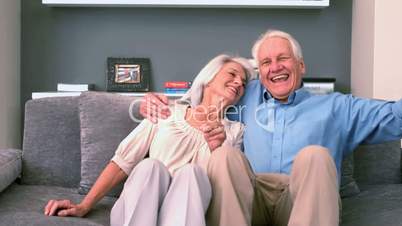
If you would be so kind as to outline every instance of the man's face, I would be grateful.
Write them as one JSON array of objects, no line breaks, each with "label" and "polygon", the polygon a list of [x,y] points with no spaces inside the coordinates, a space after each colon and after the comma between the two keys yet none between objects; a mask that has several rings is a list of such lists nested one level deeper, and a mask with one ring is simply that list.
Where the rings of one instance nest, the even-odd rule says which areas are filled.
[{"label": "man's face", "polygon": [[302,59],[299,60],[294,56],[290,42],[286,39],[279,37],[271,37],[265,40],[264,40],[259,49],[257,56],[259,64],[260,80],[264,86],[271,94],[274,98],[284,102],[286,102],[290,94],[301,86],[301,82],[302,76],[305,72],[305,67]]}]

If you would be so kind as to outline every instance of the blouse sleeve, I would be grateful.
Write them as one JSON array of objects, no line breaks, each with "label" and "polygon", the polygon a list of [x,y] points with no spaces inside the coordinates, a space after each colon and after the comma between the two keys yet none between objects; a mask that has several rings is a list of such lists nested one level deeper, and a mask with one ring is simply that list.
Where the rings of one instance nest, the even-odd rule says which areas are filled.
[{"label": "blouse sleeve", "polygon": [[226,121],[224,125],[225,127],[226,135],[226,139],[222,145],[229,145],[237,149],[241,150],[242,148],[243,140],[244,128],[244,124],[240,122],[232,121]]},{"label": "blouse sleeve", "polygon": [[140,162],[144,157],[145,157],[149,150],[152,141],[155,134],[157,130],[158,125],[151,123],[149,120],[145,119],[119,144],[114,156],[111,160],[117,164],[128,176],[139,161]]}]

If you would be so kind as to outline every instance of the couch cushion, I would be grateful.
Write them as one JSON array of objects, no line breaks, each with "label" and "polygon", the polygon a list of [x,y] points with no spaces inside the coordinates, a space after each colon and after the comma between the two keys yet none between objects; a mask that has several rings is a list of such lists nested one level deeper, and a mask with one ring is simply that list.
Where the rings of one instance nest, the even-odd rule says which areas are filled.
[{"label": "couch cushion", "polygon": [[[130,104],[136,99],[133,97],[128,97],[117,94],[94,92],[85,92],[80,96],[79,103],[79,110],[81,133],[81,179],[79,189],[80,194],[86,194],[94,183],[102,170],[114,155],[115,151],[119,144],[134,128],[137,124],[130,117]],[[120,193],[122,186],[114,190],[108,195],[116,195]]]},{"label": "couch cushion", "polygon": [[342,221],[341,226],[378,226],[382,225],[393,226],[400,226],[402,221],[402,184],[389,184],[387,185],[382,185],[360,186],[361,191],[357,196],[346,198],[342,200]]},{"label": "couch cushion", "polygon": [[83,199],[83,195],[78,195],[76,189],[50,186],[20,185],[14,184],[0,194],[0,225],[3,226],[17,225],[32,226],[44,225],[61,226],[104,226],[109,225],[110,211],[116,199],[109,197],[103,198],[88,214],[85,218],[45,216],[43,210],[48,200],[53,199],[69,199],[74,202],[77,203]]},{"label": "couch cushion", "polygon": [[32,100],[28,101],[25,106],[24,138],[23,141],[23,167],[22,182],[26,184],[31,184],[54,185],[68,187],[74,187],[78,186],[80,175],[80,139],[78,113],[78,97],[52,97]]},{"label": "couch cushion", "polygon": [[8,186],[19,176],[20,176],[21,170],[21,156],[22,152],[20,150],[12,149],[4,149],[0,150],[0,192],[6,188]]},{"label": "couch cushion", "polygon": [[394,141],[381,144],[371,145],[362,145],[358,147],[354,154],[354,158],[355,170],[354,174],[358,184],[368,185],[379,184],[401,184],[401,146],[400,141]]},{"label": "couch cushion", "polygon": [[354,177],[354,157],[352,153],[344,158],[342,164],[340,192],[340,195],[342,198],[351,196],[356,195],[360,192],[359,188]]}]

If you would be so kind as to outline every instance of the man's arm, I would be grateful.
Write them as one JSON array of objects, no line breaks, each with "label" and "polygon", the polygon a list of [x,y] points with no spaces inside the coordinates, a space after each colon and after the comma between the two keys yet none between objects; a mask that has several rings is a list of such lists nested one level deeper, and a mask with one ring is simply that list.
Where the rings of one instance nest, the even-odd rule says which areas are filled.
[{"label": "man's arm", "polygon": [[347,111],[348,116],[344,122],[348,132],[347,134],[349,142],[349,144],[354,144],[363,142],[366,143],[379,143],[388,141],[401,139],[402,135],[402,99],[397,102],[365,99],[348,96],[346,99],[346,103],[348,107],[346,113]]},{"label": "man's arm", "polygon": [[[140,101],[140,105],[136,104],[134,106],[134,114],[138,115],[138,113],[144,118],[146,118],[153,123],[157,123],[159,118],[165,119],[169,117],[171,113],[168,104],[168,98],[162,94],[149,93]],[[202,129],[205,138],[208,144],[211,151],[215,150],[216,148],[220,147],[225,140],[226,136],[223,125],[221,124],[215,124],[213,125],[204,125]]]},{"label": "man's arm", "polygon": [[169,117],[171,113],[168,106],[168,97],[162,94],[150,93],[144,96],[141,100],[141,101],[134,104],[133,112],[136,118],[146,118],[152,122],[153,124],[157,123],[159,117],[160,118],[165,119]]}]

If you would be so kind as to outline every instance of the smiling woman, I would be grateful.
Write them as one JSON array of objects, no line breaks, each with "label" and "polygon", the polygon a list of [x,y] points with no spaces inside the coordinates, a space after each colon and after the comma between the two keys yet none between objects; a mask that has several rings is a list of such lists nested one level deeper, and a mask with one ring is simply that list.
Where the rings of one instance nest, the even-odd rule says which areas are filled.
[{"label": "smiling woman", "polygon": [[[127,178],[122,192],[111,212],[111,225],[145,225],[156,226],[156,221],[162,225],[170,225],[183,226],[187,225],[198,226],[205,225],[205,213],[211,198],[211,186],[206,171],[206,167],[212,152],[222,144],[214,142],[208,142],[203,135],[213,129],[218,129],[226,134],[226,139],[222,146],[241,148],[244,126],[239,122],[231,121],[223,117],[226,107],[237,102],[244,92],[245,83],[254,76],[254,71],[247,59],[225,55],[219,55],[210,61],[200,72],[195,79],[193,85],[183,98],[171,107],[171,116],[154,124],[148,120],[143,120],[119,145],[114,156],[105,168],[89,192],[80,204],[75,204],[68,200],[50,200],[44,209],[45,215],[72,216],[84,216],[110,190],[122,181]],[[191,195],[183,197],[182,193]],[[136,69],[130,65],[128,69]],[[149,158],[144,159],[148,153]]]}]

